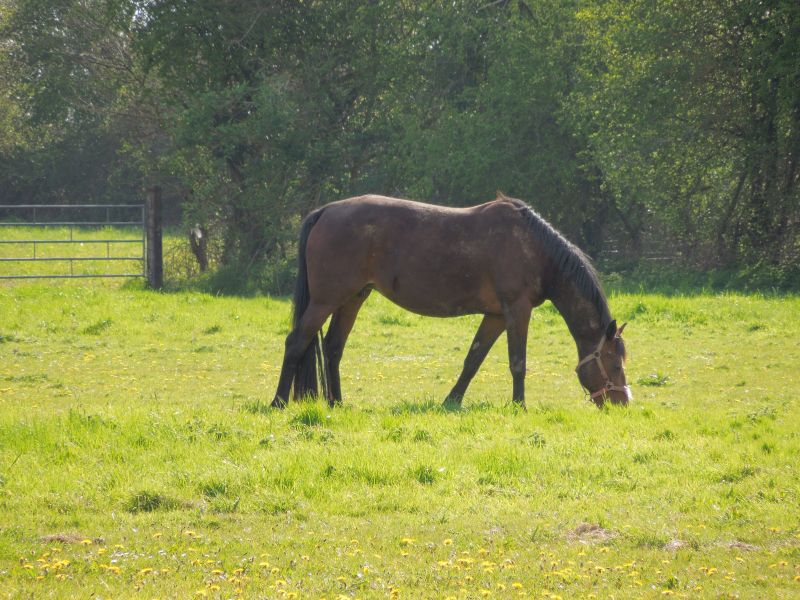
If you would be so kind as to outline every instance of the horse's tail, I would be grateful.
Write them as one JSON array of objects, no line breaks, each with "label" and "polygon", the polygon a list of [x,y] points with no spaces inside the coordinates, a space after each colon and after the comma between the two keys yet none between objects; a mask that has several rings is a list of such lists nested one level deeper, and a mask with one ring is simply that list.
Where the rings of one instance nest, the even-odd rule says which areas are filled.
[{"label": "horse's tail", "polygon": [[[293,395],[294,399],[300,399],[306,396],[317,396],[319,392],[317,370],[317,363],[319,363],[320,377],[324,393],[327,397],[327,377],[323,353],[322,336],[321,330],[316,332],[311,342],[299,360],[293,381],[294,391]],[[308,278],[306,255],[306,246],[310,233],[322,214],[324,208],[320,208],[309,214],[304,220],[301,226],[298,244],[298,270],[293,299],[292,328],[296,331],[302,317],[310,302],[310,292]]]}]

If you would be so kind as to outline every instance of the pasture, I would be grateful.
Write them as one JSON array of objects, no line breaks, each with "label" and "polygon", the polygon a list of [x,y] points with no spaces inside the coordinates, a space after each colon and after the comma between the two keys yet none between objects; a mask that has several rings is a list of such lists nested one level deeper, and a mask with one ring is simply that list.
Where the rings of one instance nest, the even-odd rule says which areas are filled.
[{"label": "pasture", "polygon": [[269,410],[289,323],[289,303],[282,299],[218,297],[192,292],[152,293],[137,283],[25,283],[0,286],[0,597],[286,598],[457,597],[608,598],[697,597],[796,598],[800,593],[800,407],[797,370],[800,359],[800,298],[735,295],[672,297],[644,294],[611,294],[612,314],[627,322],[628,376],[635,398],[629,409],[597,409],[584,399],[574,374],[576,351],[563,320],[549,303],[534,311],[528,343],[528,413],[513,408],[504,335],[489,355],[457,412],[439,406],[457,376],[479,317],[435,320],[405,313],[373,293],[359,317],[342,363],[344,405],[332,410],[320,403],[291,403],[285,411]]}]

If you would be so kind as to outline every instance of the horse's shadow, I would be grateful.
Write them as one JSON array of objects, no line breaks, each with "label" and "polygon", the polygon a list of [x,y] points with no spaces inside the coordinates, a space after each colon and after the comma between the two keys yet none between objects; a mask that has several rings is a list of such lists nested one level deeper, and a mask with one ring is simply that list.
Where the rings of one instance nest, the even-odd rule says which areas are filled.
[{"label": "horse's shadow", "polygon": [[485,400],[460,404],[453,402],[443,402],[432,399],[417,401],[402,401],[390,407],[389,412],[393,415],[441,414],[463,414],[487,412],[499,408]]}]

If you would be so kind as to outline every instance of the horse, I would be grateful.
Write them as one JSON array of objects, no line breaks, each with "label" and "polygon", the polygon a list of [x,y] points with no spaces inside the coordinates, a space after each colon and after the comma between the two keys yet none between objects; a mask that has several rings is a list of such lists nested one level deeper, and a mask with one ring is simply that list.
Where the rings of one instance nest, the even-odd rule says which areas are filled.
[{"label": "horse", "polygon": [[[600,408],[606,400],[625,406],[633,398],[624,374],[626,351],[622,336],[623,329],[613,320],[597,274],[588,257],[522,201],[499,194],[495,200],[467,208],[453,208],[376,195],[354,197],[327,204],[310,213],[301,223],[298,246],[298,271],[293,300],[292,329],[286,338],[283,362],[272,407],[284,408],[293,388],[293,399],[319,396],[320,387],[330,406],[343,402],[339,369],[345,345],[364,301],[374,289],[399,306],[424,316],[449,317],[475,313],[484,315],[455,384],[445,399],[445,406],[459,408],[469,384],[495,341],[504,330],[507,335],[509,364],[513,385],[512,401],[525,408],[526,337],[532,310],[549,299],[566,322],[578,349],[577,377],[587,396]],[[332,320],[323,339],[322,328],[329,316]]]}]

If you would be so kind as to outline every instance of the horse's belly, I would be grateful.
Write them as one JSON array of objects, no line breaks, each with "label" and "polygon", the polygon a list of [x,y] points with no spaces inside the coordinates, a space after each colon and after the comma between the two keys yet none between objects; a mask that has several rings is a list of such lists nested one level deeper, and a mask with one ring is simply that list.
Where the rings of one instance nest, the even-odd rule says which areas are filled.
[{"label": "horse's belly", "polygon": [[429,279],[424,289],[421,284],[421,279],[411,276],[407,278],[398,275],[383,281],[376,282],[374,286],[385,297],[405,309],[424,316],[447,317],[480,313],[502,314],[500,303],[490,286],[477,282],[473,284],[462,282],[458,285],[447,285],[446,281],[439,280],[432,286]]}]

